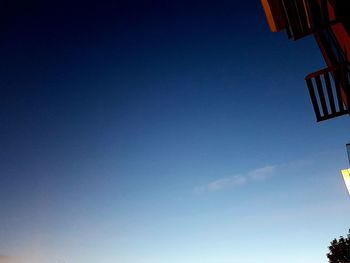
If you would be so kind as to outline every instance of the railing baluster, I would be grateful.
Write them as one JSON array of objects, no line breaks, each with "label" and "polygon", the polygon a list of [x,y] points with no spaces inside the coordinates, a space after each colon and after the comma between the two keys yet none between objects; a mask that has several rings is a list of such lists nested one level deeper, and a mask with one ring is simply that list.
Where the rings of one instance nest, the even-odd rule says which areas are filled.
[{"label": "railing baluster", "polygon": [[318,93],[322,109],[323,113],[324,116],[328,115],[328,111],[326,102],[325,98],[321,81],[320,76],[316,76],[315,79]]},{"label": "railing baluster", "polygon": [[335,85],[336,92],[337,96],[339,111],[343,111],[345,110],[343,100],[341,94],[340,80],[341,72],[339,72],[339,69],[334,69],[333,73],[333,77]]},{"label": "railing baluster", "polygon": [[333,93],[330,80],[329,73],[330,72],[326,72],[325,74],[324,72],[324,78],[326,86],[326,88],[329,100],[328,100],[330,104],[331,113],[336,113],[336,109],[334,99]]},{"label": "railing baluster", "polygon": [[307,84],[309,93],[316,117],[317,121],[319,121],[321,120],[321,116],[319,108],[316,97],[313,84],[311,79],[306,79]]},{"label": "railing baluster", "polygon": [[349,81],[348,74],[346,66],[342,66],[341,69],[342,81],[342,85],[346,98],[346,107],[349,111],[350,105],[350,98]]}]

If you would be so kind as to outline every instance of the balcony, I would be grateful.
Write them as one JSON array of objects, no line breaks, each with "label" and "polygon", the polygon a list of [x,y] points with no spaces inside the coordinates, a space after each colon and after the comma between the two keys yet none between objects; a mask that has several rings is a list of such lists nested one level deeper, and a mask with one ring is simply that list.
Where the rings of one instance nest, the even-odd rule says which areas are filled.
[{"label": "balcony", "polygon": [[349,65],[343,64],[335,67],[323,69],[319,71],[310,74],[305,78],[317,121],[321,121],[344,115],[350,113],[349,108],[350,100]]},{"label": "balcony", "polygon": [[316,1],[314,0],[280,0],[281,7],[283,10],[286,23],[286,30],[289,38],[295,40],[324,29],[337,22],[329,19],[327,0]]}]

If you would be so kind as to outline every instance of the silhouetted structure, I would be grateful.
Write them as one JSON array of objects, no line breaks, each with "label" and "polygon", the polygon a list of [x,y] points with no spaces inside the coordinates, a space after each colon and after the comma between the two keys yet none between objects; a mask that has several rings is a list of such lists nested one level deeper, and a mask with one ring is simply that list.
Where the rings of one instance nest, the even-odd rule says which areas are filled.
[{"label": "silhouetted structure", "polygon": [[305,78],[316,117],[317,121],[321,121],[350,113],[350,68],[349,64],[350,58],[350,5],[349,0],[261,0],[271,31],[276,32],[285,29],[289,39],[297,40],[308,35],[313,35],[319,47],[327,65],[327,68],[321,69],[306,76]]}]

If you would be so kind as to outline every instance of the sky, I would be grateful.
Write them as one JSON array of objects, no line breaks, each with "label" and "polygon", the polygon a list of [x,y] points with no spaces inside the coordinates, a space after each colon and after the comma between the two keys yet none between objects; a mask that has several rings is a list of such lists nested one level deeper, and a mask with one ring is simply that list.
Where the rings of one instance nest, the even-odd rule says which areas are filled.
[{"label": "sky", "polygon": [[323,68],[325,64],[313,38],[307,37],[295,42],[288,40],[285,32],[270,33],[259,1],[130,0],[126,1],[4,1],[0,21],[0,262],[43,263],[257,263],[316,263],[327,262],[327,247],[332,239],[346,234],[349,228],[350,200],[339,171],[349,166],[345,146],[348,142],[349,119],[345,116],[317,124],[303,78],[308,74]]}]

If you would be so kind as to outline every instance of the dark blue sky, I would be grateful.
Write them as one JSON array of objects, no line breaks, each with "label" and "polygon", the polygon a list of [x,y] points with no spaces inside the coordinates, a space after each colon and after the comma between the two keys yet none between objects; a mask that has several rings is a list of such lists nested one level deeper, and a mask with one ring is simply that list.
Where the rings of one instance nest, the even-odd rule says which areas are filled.
[{"label": "dark blue sky", "polygon": [[[269,30],[259,1],[100,1],[92,3],[72,1],[7,1],[1,12],[0,59],[0,205],[0,255],[23,256],[44,262],[163,262],[237,262],[257,262],[254,254],[247,258],[250,241],[240,238],[250,232],[259,230],[254,244],[261,246],[261,253],[268,253],[261,243],[263,239],[280,246],[280,252],[267,258],[272,262],[279,262],[288,249],[301,251],[302,260],[290,259],[292,263],[324,259],[328,240],[347,228],[343,210],[349,206],[339,173],[346,164],[345,144],[348,138],[349,120],[344,117],[320,124],[316,123],[303,79],[305,75],[325,66],[314,40],[309,37],[296,42],[289,41],[285,33],[273,34]],[[285,227],[295,229],[290,242],[300,239],[300,248],[280,243]],[[320,227],[325,229],[318,242],[306,250],[302,246],[310,241],[302,232],[316,237]],[[330,225],[330,208],[337,221],[336,229]],[[308,226],[310,221],[317,221],[313,227]]]}]

